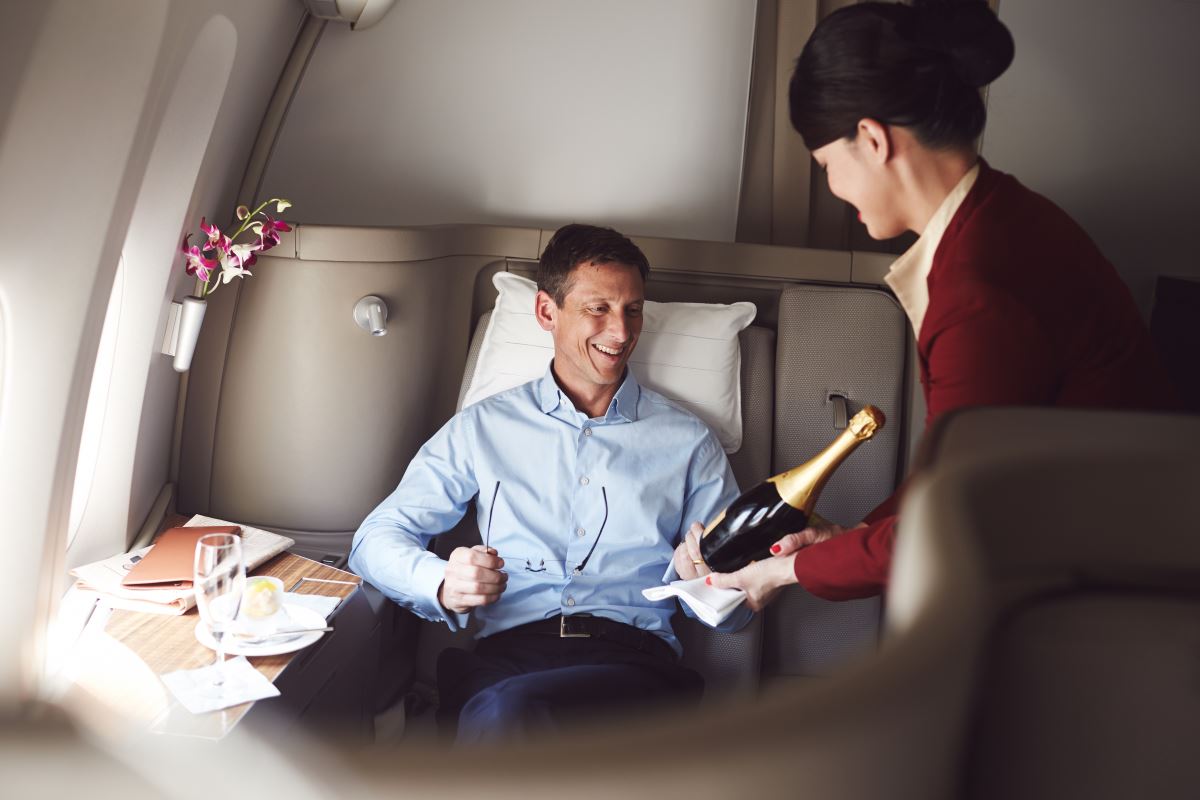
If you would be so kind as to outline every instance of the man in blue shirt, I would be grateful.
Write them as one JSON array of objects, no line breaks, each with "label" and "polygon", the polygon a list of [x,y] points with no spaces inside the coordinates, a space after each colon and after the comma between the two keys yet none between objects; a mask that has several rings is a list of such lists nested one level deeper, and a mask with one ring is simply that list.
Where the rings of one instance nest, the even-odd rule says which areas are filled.
[{"label": "man in blue shirt", "polygon": [[[553,336],[555,357],[543,377],[471,405],[452,418],[415,456],[396,490],[366,518],[355,535],[349,566],[393,600],[423,617],[460,630],[473,614],[480,639],[474,651],[444,650],[437,667],[442,720],[457,725],[459,742],[478,741],[556,727],[562,720],[625,705],[641,707],[668,697],[698,699],[704,685],[699,675],[677,664],[681,649],[670,625],[676,602],[649,602],[640,591],[675,576],[694,578],[695,530],[690,551],[684,537],[690,523],[710,519],[738,495],[734,477],[716,436],[698,418],[638,383],[626,366],[640,335],[648,261],[632,241],[610,229],[568,224],[554,235],[540,258],[534,316]],[[474,499],[479,530],[488,532],[489,546],[459,547],[445,561],[426,549],[431,538],[457,525]],[[751,612],[740,608],[720,628],[733,631],[747,622]]]}]

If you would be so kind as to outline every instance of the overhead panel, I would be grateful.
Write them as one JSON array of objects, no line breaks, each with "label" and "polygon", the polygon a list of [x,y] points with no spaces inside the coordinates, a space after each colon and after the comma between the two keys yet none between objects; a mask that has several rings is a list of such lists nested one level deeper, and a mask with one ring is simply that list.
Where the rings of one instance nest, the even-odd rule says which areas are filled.
[{"label": "overhead panel", "polygon": [[367,31],[327,26],[288,113],[263,186],[264,195],[289,197],[297,221],[322,224],[399,226],[464,223],[554,227],[573,220],[607,224],[632,234],[725,241],[734,240],[756,4],[753,0],[617,0],[601,3],[549,0],[405,0]]}]

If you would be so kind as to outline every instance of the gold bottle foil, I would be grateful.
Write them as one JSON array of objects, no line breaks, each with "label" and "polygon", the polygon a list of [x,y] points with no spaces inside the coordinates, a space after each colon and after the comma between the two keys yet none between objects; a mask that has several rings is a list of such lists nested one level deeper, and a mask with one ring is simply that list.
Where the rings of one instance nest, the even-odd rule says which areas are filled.
[{"label": "gold bottle foil", "polygon": [[868,405],[852,417],[846,429],[824,450],[805,463],[768,479],[768,482],[775,483],[781,498],[789,505],[810,515],[823,488],[836,469],[859,445],[872,437],[886,422],[885,416],[877,407]]}]

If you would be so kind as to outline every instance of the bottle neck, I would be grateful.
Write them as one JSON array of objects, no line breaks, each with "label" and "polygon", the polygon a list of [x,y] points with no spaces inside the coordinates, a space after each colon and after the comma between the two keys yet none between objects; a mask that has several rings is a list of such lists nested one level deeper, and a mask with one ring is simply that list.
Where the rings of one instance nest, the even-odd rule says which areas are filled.
[{"label": "bottle neck", "polygon": [[789,505],[808,514],[812,513],[821,491],[838,466],[863,442],[870,438],[883,423],[883,414],[873,407],[867,407],[853,418],[846,429],[825,449],[807,462],[767,480],[775,484],[781,498]]}]

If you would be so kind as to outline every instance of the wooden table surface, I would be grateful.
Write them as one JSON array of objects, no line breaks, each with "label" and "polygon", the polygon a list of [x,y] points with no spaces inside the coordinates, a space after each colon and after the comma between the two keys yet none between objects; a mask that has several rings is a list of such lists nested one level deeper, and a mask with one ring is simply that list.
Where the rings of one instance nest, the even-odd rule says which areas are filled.
[{"label": "wooden table surface", "polygon": [[[115,609],[104,630],[135,652],[158,674],[203,666],[213,662],[215,653],[197,641],[193,631],[200,617],[195,606],[183,615],[170,616]],[[281,578],[286,590],[304,594],[315,594],[342,598],[350,594],[362,580],[352,574],[288,553],[283,553],[253,571],[253,575],[263,575]],[[294,657],[294,653],[272,656],[248,657],[252,664],[269,679],[274,680]],[[307,580],[297,585],[301,578],[340,581],[345,583],[324,583]]]},{"label": "wooden table surface", "polygon": [[[183,716],[186,712],[158,680],[149,688],[147,672],[157,675],[205,666],[214,662],[215,653],[198,642],[194,633],[199,616],[195,606],[183,615],[163,615],[114,609],[103,628],[105,634],[139,659],[147,669],[118,682],[113,674],[97,670],[95,674],[82,676],[81,684],[90,694],[126,715],[149,722],[159,720],[157,728],[171,732],[176,725],[161,725],[164,716],[186,721],[184,727],[205,728],[203,717],[220,717],[217,736],[225,734],[254,704],[247,703],[207,715],[193,715],[190,721]],[[358,576],[290,553],[284,552],[254,570],[250,574],[273,576],[281,579],[287,591],[345,598],[357,590],[361,580]],[[281,655],[249,657],[247,661],[273,682],[301,651]],[[167,522],[179,525],[178,518]],[[311,647],[321,647],[320,640]],[[202,732],[195,735],[210,736]]]}]

